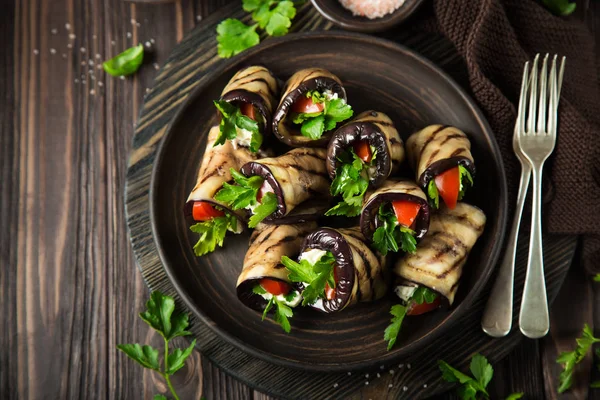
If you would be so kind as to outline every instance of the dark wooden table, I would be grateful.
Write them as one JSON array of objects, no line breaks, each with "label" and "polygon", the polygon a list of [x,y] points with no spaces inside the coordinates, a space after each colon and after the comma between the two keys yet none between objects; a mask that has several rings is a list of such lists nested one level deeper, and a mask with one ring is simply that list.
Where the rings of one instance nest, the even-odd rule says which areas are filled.
[{"label": "dark wooden table", "polygon": [[[126,3],[121,0],[3,1],[0,19],[0,241],[0,399],[80,399],[95,398],[126,399],[148,398],[167,389],[160,377],[141,368],[115,349],[116,343],[159,343],[158,337],[137,317],[149,294],[135,265],[128,240],[123,207],[123,187],[133,128],[144,95],[170,50],[188,31],[229,0],[182,0],[161,4]],[[600,327],[600,290],[585,276],[577,259],[553,308],[551,334],[542,341],[527,340],[495,368],[490,394],[494,400],[514,391],[524,391],[530,399],[557,398],[555,389],[560,368],[554,361],[558,352],[571,349],[585,322]],[[226,375],[196,352],[173,381],[183,399],[264,399],[268,398]],[[98,68],[99,62],[140,41],[152,48],[152,58],[133,79],[121,80],[107,76]],[[600,398],[600,390],[588,391],[589,381],[599,377],[588,358],[578,374],[576,388],[561,399]],[[579,1],[577,17],[585,20],[599,39],[599,2]],[[352,396],[357,399],[382,399],[383,386],[373,385]]]}]

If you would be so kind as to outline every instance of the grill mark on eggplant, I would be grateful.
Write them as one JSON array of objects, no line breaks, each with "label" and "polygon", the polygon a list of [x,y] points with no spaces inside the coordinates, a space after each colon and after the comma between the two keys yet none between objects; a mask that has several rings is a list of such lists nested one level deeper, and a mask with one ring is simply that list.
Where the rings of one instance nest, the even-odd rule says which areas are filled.
[{"label": "grill mark on eggplant", "polygon": [[[267,230],[261,232],[265,234],[259,243],[257,243],[257,247],[267,241],[273,233],[277,226],[273,226],[268,228],[267,229]],[[256,229],[255,232],[257,232]],[[265,233],[266,231],[267,233]],[[268,229],[268,232],[267,231]]]},{"label": "grill mark on eggplant", "polygon": [[430,135],[423,144],[420,152],[419,159],[420,159],[427,146],[434,140],[437,134],[447,128],[449,126],[442,125],[444,126],[441,126],[436,130],[430,133]]},{"label": "grill mark on eggplant", "polygon": [[276,265],[272,268],[277,269],[281,269],[286,267],[281,263]]},{"label": "grill mark on eggplant", "polygon": [[366,123],[371,123],[387,127],[394,127],[394,124],[383,120],[370,120],[366,119],[368,120],[360,120],[355,122]]},{"label": "grill mark on eggplant", "polygon": [[462,138],[465,136],[459,133],[449,134],[444,140],[443,139],[439,145],[440,147],[444,146],[447,142],[453,139]]},{"label": "grill mark on eggplant", "polygon": [[438,155],[440,151],[439,147],[438,149],[434,150],[431,154],[427,162],[427,165],[430,165],[437,155]]},{"label": "grill mark on eggplant", "polygon": [[240,83],[240,86],[249,84],[253,82],[260,82],[264,83],[267,88],[268,92],[267,94],[270,95],[275,96],[275,92],[274,92],[269,84],[265,79],[261,77],[258,77],[253,79]]},{"label": "grill mark on eggplant", "polygon": [[389,140],[390,144],[395,145],[400,145],[401,143],[401,141],[400,141],[394,137],[390,137]]},{"label": "grill mark on eggplant", "polygon": [[296,240],[298,237],[298,235],[290,235],[282,238],[277,241],[269,246],[264,250],[264,253],[266,253],[271,249],[274,247],[279,246],[280,244]]},{"label": "grill mark on eggplant", "polygon": [[204,175],[200,181],[199,184],[201,184],[203,183],[210,178],[216,175],[219,175],[219,173],[218,169],[221,168],[223,164],[221,164],[210,172],[210,173]]},{"label": "grill mark on eggplant", "polygon": [[442,273],[436,276],[436,278],[441,279],[445,278],[445,277],[456,269],[462,266],[464,262],[468,255],[466,251],[464,255],[463,253],[463,256],[456,260],[452,267],[446,270]]},{"label": "grill mark on eggplant", "polygon": [[457,156],[462,153],[466,149],[462,148],[456,148],[458,149],[454,150],[449,157],[453,157]]},{"label": "grill mark on eggplant", "polygon": [[302,167],[300,164],[293,165],[287,164],[279,164],[278,166],[282,168],[288,168],[295,169],[302,172],[314,175],[320,176],[326,179],[330,178],[326,172],[321,172]]}]

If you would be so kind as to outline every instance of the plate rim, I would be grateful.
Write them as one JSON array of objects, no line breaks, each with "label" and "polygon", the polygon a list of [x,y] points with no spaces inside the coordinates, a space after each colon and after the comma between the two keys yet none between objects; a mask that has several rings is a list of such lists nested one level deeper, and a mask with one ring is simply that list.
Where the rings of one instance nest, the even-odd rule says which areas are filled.
[{"label": "plate rim", "polygon": [[163,160],[162,153],[174,127],[180,121],[188,107],[222,70],[230,68],[234,64],[239,63],[268,48],[282,45],[286,42],[324,37],[367,42],[370,45],[381,46],[415,59],[443,79],[462,98],[486,133],[486,137],[492,148],[492,155],[499,165],[500,193],[500,214],[497,235],[503,239],[492,248],[490,258],[491,265],[461,302],[455,306],[452,318],[457,322],[468,310],[467,299],[470,306],[484,288],[496,268],[506,229],[508,208],[507,182],[503,162],[498,144],[486,118],[475,102],[458,83],[431,61],[409,48],[393,41],[360,33],[335,30],[293,33],[277,38],[272,38],[224,62],[223,67],[204,76],[206,81],[194,88],[185,100],[179,106],[172,119],[167,124],[164,134],[157,147],[150,177],[148,199],[149,203],[149,217],[153,240],[162,267],[177,293],[190,311],[218,336],[245,353],[269,363],[299,370],[310,370],[320,372],[329,372],[352,371],[370,368],[377,364],[393,362],[420,348],[426,347],[441,336],[447,328],[454,324],[430,332],[403,348],[403,351],[391,352],[380,358],[351,363],[335,364],[318,364],[306,363],[277,356],[254,347],[219,327],[209,316],[200,311],[180,283],[171,269],[167,267],[165,251],[158,239],[155,215],[157,198],[156,189],[157,175]]}]

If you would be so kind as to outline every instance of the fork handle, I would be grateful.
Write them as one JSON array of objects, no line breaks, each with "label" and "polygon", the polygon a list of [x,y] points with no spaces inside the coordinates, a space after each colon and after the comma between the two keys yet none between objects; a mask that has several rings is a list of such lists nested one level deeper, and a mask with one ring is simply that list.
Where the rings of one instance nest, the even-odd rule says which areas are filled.
[{"label": "fork handle", "polygon": [[520,330],[526,336],[530,338],[540,338],[546,335],[549,330],[549,315],[545,282],[541,224],[541,199],[543,162],[533,168],[533,188],[532,219],[528,263],[519,319]]},{"label": "fork handle", "polygon": [[504,256],[499,266],[499,271],[490,295],[482,318],[481,325],[484,332],[493,337],[502,337],[507,335],[510,331],[512,326],[513,310],[513,294],[515,261],[518,235],[525,201],[531,175],[531,167],[526,161],[522,166],[516,209]]}]

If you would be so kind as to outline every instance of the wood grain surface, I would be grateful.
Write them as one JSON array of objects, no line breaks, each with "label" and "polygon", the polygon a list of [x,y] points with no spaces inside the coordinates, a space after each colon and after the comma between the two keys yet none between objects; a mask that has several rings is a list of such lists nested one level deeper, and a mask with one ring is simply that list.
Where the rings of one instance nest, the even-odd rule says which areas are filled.
[{"label": "wood grain surface", "polygon": [[[0,332],[0,397],[4,399],[148,399],[167,388],[155,374],[147,372],[115,350],[116,344],[135,342],[159,344],[159,339],[136,315],[143,307],[149,294],[134,261],[127,235],[123,205],[123,189],[134,128],[143,98],[158,73],[153,64],[163,66],[170,51],[190,29],[217,10],[216,17],[225,18],[218,11],[228,0],[182,0],[164,4],[133,4],[118,0],[58,1],[29,1],[3,2],[0,17],[0,201],[0,278],[2,325]],[[523,390],[532,398],[556,398],[556,375],[560,372],[553,360],[558,351],[570,349],[584,322],[600,325],[600,288],[589,281],[576,261],[552,314],[554,326],[550,336],[542,341],[526,341],[502,361],[494,364],[496,375],[491,384],[491,398],[501,398],[511,391]],[[199,399],[202,393],[208,399],[268,399],[214,367],[196,351],[185,369],[176,375],[174,380],[182,399]],[[96,67],[95,54],[105,59],[138,41],[148,41],[153,53],[142,70],[133,78],[122,81],[96,71],[91,79],[90,58]],[[434,53],[434,61],[456,69],[456,57],[448,47],[413,34],[401,33],[399,38],[410,46]],[[388,398],[387,377],[347,396],[353,399]],[[581,1],[577,13],[597,33],[599,2]],[[560,398],[600,398],[598,391],[588,391],[589,375],[583,371],[574,392]]]}]

